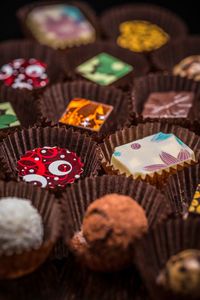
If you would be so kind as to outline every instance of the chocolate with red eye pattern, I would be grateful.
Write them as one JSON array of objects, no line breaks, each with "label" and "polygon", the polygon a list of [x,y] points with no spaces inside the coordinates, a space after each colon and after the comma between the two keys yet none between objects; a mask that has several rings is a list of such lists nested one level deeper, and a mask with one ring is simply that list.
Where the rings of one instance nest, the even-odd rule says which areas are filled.
[{"label": "chocolate with red eye pattern", "polygon": [[44,87],[48,84],[49,80],[47,75],[46,73],[47,65],[33,58],[26,60],[22,58],[20,58],[12,61],[7,64],[3,65],[0,70],[0,80],[4,82],[5,84],[13,87],[14,88],[27,89],[29,90],[36,89]]},{"label": "chocolate with red eye pattern", "polygon": [[17,170],[19,175],[23,180],[27,182],[31,182],[35,185],[38,185],[42,187],[46,187],[47,186],[53,188],[56,186],[63,186],[74,181],[75,179],[80,178],[80,174],[84,171],[82,170],[83,165],[80,160],[80,158],[76,156],[76,154],[65,149],[57,147],[45,147],[41,148],[37,148],[31,151],[27,151],[25,155],[23,155],[17,163]]}]

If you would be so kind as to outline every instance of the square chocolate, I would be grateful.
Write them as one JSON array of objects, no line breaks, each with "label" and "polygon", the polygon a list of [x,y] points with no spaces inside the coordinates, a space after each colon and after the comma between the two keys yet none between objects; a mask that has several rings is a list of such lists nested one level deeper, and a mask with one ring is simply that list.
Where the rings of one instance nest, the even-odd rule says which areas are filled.
[{"label": "square chocolate", "polygon": [[193,92],[182,91],[178,92],[172,91],[168,91],[170,92],[155,92],[150,94],[144,106],[142,114],[146,119],[147,117],[154,118],[186,118],[189,116],[194,100],[194,96],[195,96]]},{"label": "square chocolate", "polygon": [[119,170],[121,174],[125,173],[127,176],[131,175],[135,178],[140,176],[144,179],[148,175],[152,177],[155,173],[161,174],[164,171],[169,172],[171,168],[177,169],[177,166],[184,166],[184,162],[189,164],[193,161],[195,161],[195,157],[194,152],[174,135],[170,133],[170,134],[159,132],[159,133],[149,136],[143,138],[117,147],[114,149],[114,153],[112,154],[111,163],[115,169]]},{"label": "square chocolate", "polygon": [[2,102],[4,103],[0,103],[0,128],[7,128],[17,126],[21,125],[17,117],[11,104],[12,103],[6,102]]},{"label": "square chocolate", "polygon": [[59,4],[55,4],[45,5],[36,7],[28,14],[26,22],[28,27],[32,33],[35,38],[41,43],[57,49],[58,48],[64,48],[68,47],[77,46],[81,44],[85,44],[94,41],[96,33],[94,28],[77,7],[63,3]]},{"label": "square chocolate", "polygon": [[77,67],[76,70],[79,73],[84,77],[100,85],[106,86],[113,83],[119,79],[123,77],[129,73],[133,70],[132,66],[106,53],[100,53]]},{"label": "square chocolate", "polygon": [[71,100],[67,107],[67,108],[61,117],[59,121],[60,122],[66,124],[91,130],[97,132],[101,129],[104,123],[108,118],[113,109],[113,106],[85,99],[79,98],[73,98],[75,99]]}]

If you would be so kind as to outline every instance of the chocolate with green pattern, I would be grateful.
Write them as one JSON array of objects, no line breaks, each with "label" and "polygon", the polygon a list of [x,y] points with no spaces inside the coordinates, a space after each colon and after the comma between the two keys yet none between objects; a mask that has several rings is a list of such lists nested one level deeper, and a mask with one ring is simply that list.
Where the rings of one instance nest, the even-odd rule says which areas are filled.
[{"label": "chocolate with green pattern", "polygon": [[12,106],[9,102],[2,102],[4,103],[0,103],[0,129],[3,128],[13,127],[16,126],[20,125],[20,124],[19,120],[18,120],[16,115]]},{"label": "chocolate with green pattern", "polygon": [[129,73],[133,70],[132,66],[106,53],[101,53],[78,66],[76,70],[84,77],[92,81],[105,86],[111,84]]}]

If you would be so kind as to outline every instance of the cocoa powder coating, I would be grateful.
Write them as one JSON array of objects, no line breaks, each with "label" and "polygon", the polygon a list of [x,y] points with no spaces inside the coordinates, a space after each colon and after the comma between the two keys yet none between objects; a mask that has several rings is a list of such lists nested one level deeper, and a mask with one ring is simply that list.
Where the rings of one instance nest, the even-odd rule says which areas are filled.
[{"label": "cocoa powder coating", "polygon": [[131,258],[133,254],[133,246],[135,241],[141,238],[144,233],[148,231],[148,222],[143,209],[137,202],[130,197],[116,194],[109,194],[93,202],[88,208],[84,216],[82,227],[82,232],[75,234],[72,240],[72,245],[73,249],[84,265],[94,270],[103,271],[116,271],[128,267],[131,263]]}]

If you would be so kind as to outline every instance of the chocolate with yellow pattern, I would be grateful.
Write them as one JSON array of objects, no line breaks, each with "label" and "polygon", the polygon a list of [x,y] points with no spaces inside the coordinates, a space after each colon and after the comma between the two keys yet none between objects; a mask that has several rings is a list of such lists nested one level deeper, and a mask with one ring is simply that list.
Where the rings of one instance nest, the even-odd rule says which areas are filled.
[{"label": "chocolate with yellow pattern", "polygon": [[59,122],[91,130],[95,131],[99,131],[101,127],[110,114],[113,108],[112,106],[96,102],[89,100],[78,98],[73,98],[75,99],[71,100],[66,110],[59,120]]},{"label": "chocolate with yellow pattern", "polygon": [[196,191],[194,195],[193,199],[189,208],[189,212],[192,213],[200,214],[200,184],[198,184]]},{"label": "chocolate with yellow pattern", "polygon": [[120,35],[117,40],[117,44],[122,47],[128,49],[132,51],[137,52],[151,51],[159,48],[165,44],[169,39],[170,38],[168,34],[161,28],[158,26],[147,21],[141,20],[132,20],[121,23],[119,29],[121,34]]}]

